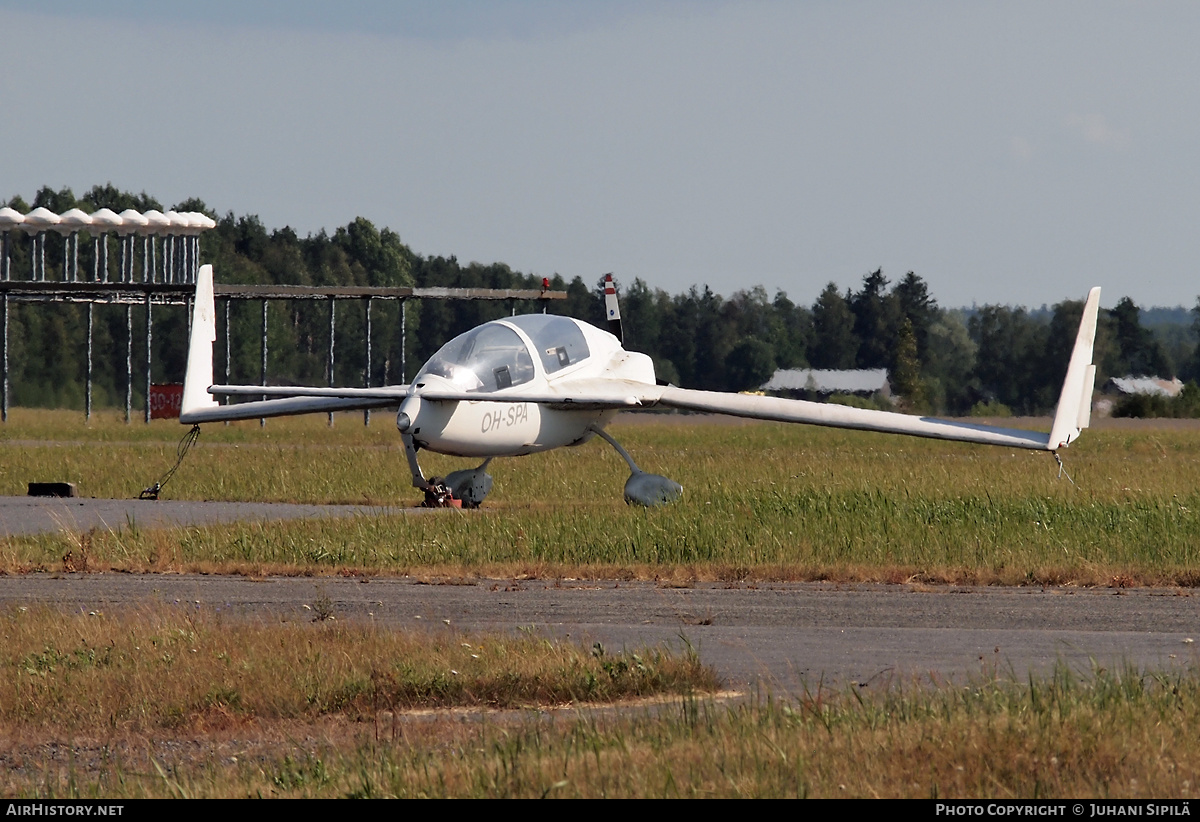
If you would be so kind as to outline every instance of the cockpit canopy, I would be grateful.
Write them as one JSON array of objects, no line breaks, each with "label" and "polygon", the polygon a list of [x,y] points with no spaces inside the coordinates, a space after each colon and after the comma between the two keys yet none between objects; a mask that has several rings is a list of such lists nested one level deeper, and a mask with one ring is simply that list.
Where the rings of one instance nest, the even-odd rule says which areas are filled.
[{"label": "cockpit canopy", "polygon": [[532,359],[526,346],[517,333],[506,326],[495,323],[487,323],[456,337],[446,344],[429,360],[414,380],[419,383],[424,375],[433,374],[445,377],[458,388],[467,392],[491,392],[527,382],[533,379],[535,372]]},{"label": "cockpit canopy", "polygon": [[[434,374],[444,377],[464,392],[492,392],[531,381],[535,375],[534,363],[528,347],[519,334],[505,324],[492,322],[482,325],[453,339],[438,350],[415,377],[414,382],[420,382],[425,374]],[[546,373],[551,374],[587,358],[590,353],[583,333],[575,322],[567,318],[551,315],[527,315],[504,319],[522,330],[533,343]]]},{"label": "cockpit canopy", "polygon": [[587,358],[590,353],[584,334],[576,322],[568,318],[554,315],[536,314],[512,317],[507,320],[521,329],[531,340],[547,374],[552,374],[568,366],[573,365]]}]

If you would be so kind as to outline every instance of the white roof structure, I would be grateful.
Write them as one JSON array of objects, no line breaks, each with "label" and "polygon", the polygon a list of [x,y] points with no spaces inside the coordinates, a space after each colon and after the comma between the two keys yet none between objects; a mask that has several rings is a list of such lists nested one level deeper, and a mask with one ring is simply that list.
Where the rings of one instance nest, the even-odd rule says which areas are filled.
[{"label": "white roof structure", "polygon": [[122,226],[117,230],[118,234],[124,236],[135,233],[140,233],[141,229],[148,226],[149,222],[147,217],[133,209],[126,209],[118,215],[122,221]]},{"label": "white roof structure", "polygon": [[102,208],[92,214],[92,225],[103,230],[115,230],[123,225],[123,221],[121,217],[109,209]]},{"label": "white roof structure", "polygon": [[26,217],[16,210],[9,207],[4,207],[0,209],[0,231],[7,231],[24,223]]},{"label": "white roof structure", "polygon": [[887,369],[874,369],[836,370],[804,369],[781,369],[776,371],[769,381],[760,386],[763,391],[808,391],[824,394],[842,393],[857,394],[890,393]]},{"label": "white roof structure", "polygon": [[62,234],[66,234],[75,232],[91,226],[92,222],[91,216],[76,207],[63,213],[60,220],[55,230]]},{"label": "white roof structure", "polygon": [[161,211],[151,209],[142,215],[147,219],[147,224],[140,229],[138,233],[150,234],[167,233],[171,226],[171,222]]},{"label": "white roof structure", "polygon": [[9,206],[0,210],[0,232],[6,232],[18,227],[31,235],[52,230],[64,235],[91,228],[97,229],[101,232],[113,231],[124,236],[135,233],[142,235],[183,235],[194,236],[216,227],[217,223],[211,218],[199,212],[178,213],[170,210],[166,215],[154,209],[143,213],[129,208],[119,214],[103,207],[90,215],[75,207],[60,216],[41,206],[24,215]]},{"label": "white roof structure", "polygon": [[60,216],[43,207],[39,207],[26,214],[22,227],[28,234],[36,234],[56,226],[61,220]]}]

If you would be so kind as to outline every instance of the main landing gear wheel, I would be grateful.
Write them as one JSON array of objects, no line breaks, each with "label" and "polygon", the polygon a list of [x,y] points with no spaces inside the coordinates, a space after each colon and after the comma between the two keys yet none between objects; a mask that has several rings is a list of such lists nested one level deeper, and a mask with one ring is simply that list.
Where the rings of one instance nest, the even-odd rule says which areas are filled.
[{"label": "main landing gear wheel", "polygon": [[653,507],[676,501],[682,494],[682,486],[674,481],[663,476],[642,471],[636,464],[626,450],[601,428],[593,427],[593,431],[612,445],[628,464],[631,474],[624,487],[624,498],[626,503],[649,507]]},{"label": "main landing gear wheel", "polygon": [[444,481],[456,499],[461,500],[462,507],[473,509],[478,507],[490,492],[493,484],[493,479],[485,470],[492,460],[490,458],[475,469],[465,469],[456,471],[449,474]]}]

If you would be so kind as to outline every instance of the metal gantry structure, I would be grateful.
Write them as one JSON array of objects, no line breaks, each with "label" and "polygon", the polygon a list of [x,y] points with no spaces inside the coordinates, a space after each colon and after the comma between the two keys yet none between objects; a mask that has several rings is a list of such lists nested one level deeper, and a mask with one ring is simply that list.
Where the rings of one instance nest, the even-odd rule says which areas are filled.
[{"label": "metal gantry structure", "polygon": [[[205,214],[126,210],[118,214],[104,207],[90,214],[74,208],[60,215],[38,207],[25,215],[9,207],[0,209],[0,419],[7,422],[10,401],[9,368],[9,314],[11,303],[87,303],[87,354],[85,416],[90,419],[92,412],[94,307],[99,304],[126,306],[125,389],[125,422],[133,417],[133,311],[136,305],[145,309],[145,422],[151,419],[152,323],[153,306],[191,306],[200,259],[200,234],[217,226]],[[366,327],[364,387],[370,387],[372,351],[371,314],[374,300],[400,302],[400,369],[402,380],[407,379],[407,301],[411,299],[457,299],[503,301],[542,301],[566,299],[566,292],[526,289],[374,287],[314,287],[286,285],[216,285],[215,297],[224,302],[225,336],[225,381],[230,382],[230,306],[233,301],[262,301],[262,385],[267,386],[268,330],[268,304],[278,300],[328,301],[330,336],[326,373],[330,387],[334,384],[337,301],[356,300],[364,305]],[[51,232],[63,238],[63,262],[60,279],[49,279],[45,263],[45,241]],[[27,238],[30,262],[28,272],[12,272],[12,241],[23,235]],[[92,240],[91,266],[80,272],[80,235],[86,233]],[[114,274],[110,271],[108,233],[119,238],[119,270]]]}]

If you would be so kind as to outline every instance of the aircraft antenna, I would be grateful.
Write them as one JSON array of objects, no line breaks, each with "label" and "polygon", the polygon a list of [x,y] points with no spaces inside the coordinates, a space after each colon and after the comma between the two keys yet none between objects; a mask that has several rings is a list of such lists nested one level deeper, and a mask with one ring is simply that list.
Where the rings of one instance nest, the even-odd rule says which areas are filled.
[{"label": "aircraft antenna", "polygon": [[605,275],[604,282],[605,310],[608,327],[608,331],[615,336],[624,344],[622,325],[614,281],[611,272]]}]

